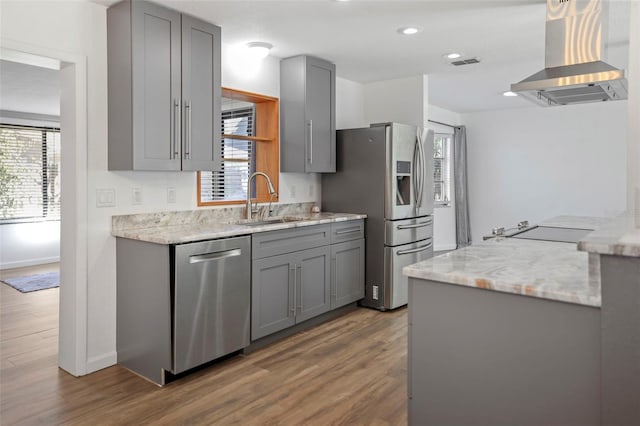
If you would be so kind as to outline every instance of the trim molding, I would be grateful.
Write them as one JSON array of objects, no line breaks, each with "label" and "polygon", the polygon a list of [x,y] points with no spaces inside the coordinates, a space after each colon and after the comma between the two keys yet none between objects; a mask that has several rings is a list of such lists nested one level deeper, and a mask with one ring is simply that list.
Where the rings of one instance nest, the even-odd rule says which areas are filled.
[{"label": "trim molding", "polygon": [[86,374],[92,373],[97,371],[117,364],[117,352],[113,351],[105,354],[93,357],[89,357],[87,360],[86,369]]},{"label": "trim molding", "polygon": [[17,261],[12,261],[8,262],[0,263],[0,270],[17,268],[44,264],[57,262],[61,261],[59,256],[53,256],[51,257],[47,257],[39,258]]}]

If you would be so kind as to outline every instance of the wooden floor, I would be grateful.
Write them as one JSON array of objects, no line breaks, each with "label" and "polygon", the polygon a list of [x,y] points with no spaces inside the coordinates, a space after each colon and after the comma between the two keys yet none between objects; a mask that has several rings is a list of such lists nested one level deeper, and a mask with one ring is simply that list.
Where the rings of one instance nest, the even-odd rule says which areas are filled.
[{"label": "wooden floor", "polygon": [[0,283],[0,357],[0,425],[31,424],[152,424],[333,425],[402,425],[407,423],[406,371],[407,327],[406,309],[384,313],[362,308],[335,320],[298,334],[246,356],[236,356],[160,388],[117,365],[77,379],[57,368],[57,332],[58,288],[23,294]]}]

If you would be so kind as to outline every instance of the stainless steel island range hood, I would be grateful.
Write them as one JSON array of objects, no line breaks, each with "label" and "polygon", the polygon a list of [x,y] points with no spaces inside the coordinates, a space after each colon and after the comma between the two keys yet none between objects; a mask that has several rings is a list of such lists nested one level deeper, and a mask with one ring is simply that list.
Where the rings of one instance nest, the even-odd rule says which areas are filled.
[{"label": "stainless steel island range hood", "polygon": [[603,0],[547,0],[545,69],[517,83],[511,85],[511,90],[542,106],[568,105],[581,103],[627,99],[627,84],[624,71],[616,68],[602,61],[606,46],[606,29],[608,6]]}]

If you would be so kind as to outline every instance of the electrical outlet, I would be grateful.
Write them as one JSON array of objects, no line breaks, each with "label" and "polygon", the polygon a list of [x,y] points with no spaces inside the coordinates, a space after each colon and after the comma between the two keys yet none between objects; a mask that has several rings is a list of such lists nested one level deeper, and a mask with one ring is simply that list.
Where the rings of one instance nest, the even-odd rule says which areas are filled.
[{"label": "electrical outlet", "polygon": [[293,198],[297,197],[296,196],[296,187],[295,185],[291,185],[289,189],[290,195]]},{"label": "electrical outlet", "polygon": [[312,184],[311,183],[308,187],[308,196],[313,198],[315,190],[315,186]]},{"label": "electrical outlet", "polygon": [[107,207],[115,207],[115,189],[111,188],[104,188],[100,189],[96,189],[96,207],[100,208]]},{"label": "electrical outlet", "polygon": [[134,205],[138,205],[142,204],[142,192],[140,188],[132,188],[132,204]]},{"label": "electrical outlet", "polygon": [[375,285],[371,288],[373,288],[373,292],[372,296],[373,300],[378,300],[379,297],[378,292],[378,288],[380,288],[376,285]]},{"label": "electrical outlet", "polygon": [[170,188],[167,188],[167,203],[174,204],[172,203],[176,203],[176,189],[172,187],[168,187]]}]

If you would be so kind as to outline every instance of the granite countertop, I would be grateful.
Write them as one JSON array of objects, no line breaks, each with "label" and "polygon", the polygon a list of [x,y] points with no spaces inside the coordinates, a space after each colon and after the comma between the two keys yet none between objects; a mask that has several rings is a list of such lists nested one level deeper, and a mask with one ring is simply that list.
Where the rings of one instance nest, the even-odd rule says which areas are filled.
[{"label": "granite countertop", "polygon": [[[194,223],[179,225],[151,226],[144,228],[112,228],[112,236],[160,244],[178,244],[220,238],[277,230],[360,219],[367,218],[364,214],[330,213],[324,213],[288,215],[280,218],[295,219],[297,221],[279,223],[275,223],[253,226],[249,226],[238,223]],[[269,216],[268,220],[277,218]]]},{"label": "granite countertop", "polygon": [[[578,251],[575,244],[510,238],[495,238],[444,254],[404,268],[403,273],[410,277],[540,298],[595,307],[600,307],[601,301],[599,271],[599,262],[597,256]],[[589,229],[598,229],[612,219],[561,216],[539,223],[543,226]]]},{"label": "granite countertop", "polygon": [[614,255],[640,258],[640,217],[628,216],[622,216],[612,221],[606,225],[588,235],[578,243],[578,250],[597,254]]}]

